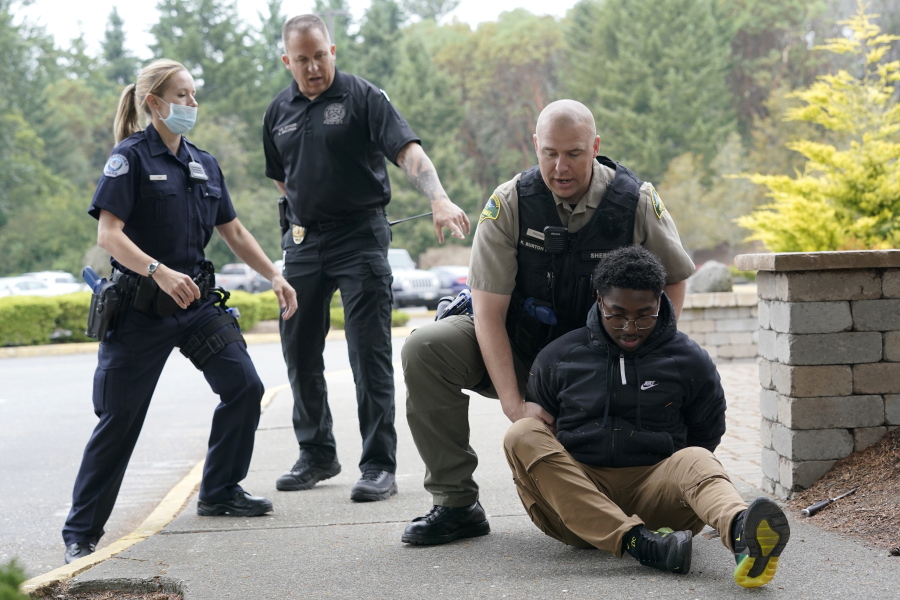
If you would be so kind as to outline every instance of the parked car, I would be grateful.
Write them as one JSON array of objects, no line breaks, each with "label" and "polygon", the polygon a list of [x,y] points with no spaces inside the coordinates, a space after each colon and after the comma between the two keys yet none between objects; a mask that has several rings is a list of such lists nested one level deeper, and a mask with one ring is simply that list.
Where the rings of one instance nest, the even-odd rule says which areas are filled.
[{"label": "parked car", "polygon": [[230,291],[244,291],[252,293],[257,293],[271,289],[271,283],[247,265],[243,263],[233,263],[224,265],[220,272],[216,273],[216,285]]},{"label": "parked car", "polygon": [[54,294],[64,294],[90,290],[89,286],[84,282],[78,279],[70,273],[63,271],[56,270],[54,271],[47,271],[24,273],[21,277],[32,277],[41,280],[54,290]]},{"label": "parked car", "polygon": [[434,274],[418,269],[406,249],[398,249],[390,248],[387,253],[393,276],[392,290],[393,294],[393,304],[395,308],[407,306],[425,306],[430,310],[435,310],[440,298],[440,281]]},{"label": "parked car", "polygon": [[0,297],[13,296],[51,296],[60,293],[54,291],[49,285],[39,279],[32,277],[23,277],[14,277],[0,278]]},{"label": "parked car", "polygon": [[438,277],[440,284],[440,288],[439,296],[456,296],[464,289],[469,289],[467,282],[468,270],[468,266],[456,265],[442,265],[429,268],[429,271]]}]

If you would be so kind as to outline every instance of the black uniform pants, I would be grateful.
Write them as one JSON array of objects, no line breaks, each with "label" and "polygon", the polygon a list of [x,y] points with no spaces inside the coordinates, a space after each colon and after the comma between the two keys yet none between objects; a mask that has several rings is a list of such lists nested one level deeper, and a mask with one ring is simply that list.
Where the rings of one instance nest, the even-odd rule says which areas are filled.
[{"label": "black uniform pants", "polygon": [[319,464],[336,459],[336,443],[333,433],[333,421],[327,398],[323,355],[326,336],[330,327],[330,301],[335,291],[339,288],[344,307],[346,340],[356,389],[359,425],[362,438],[362,453],[359,464],[361,470],[372,468],[396,472],[396,445],[394,387],[391,340],[391,270],[387,259],[390,231],[385,215],[381,213],[362,216],[358,220],[324,231],[310,226],[300,244],[295,243],[290,230],[283,238],[284,260],[284,276],[297,292],[299,309],[291,319],[280,322],[283,351],[294,398],[293,425],[302,455]]},{"label": "black uniform pants", "polygon": [[[94,411],[100,419],[86,447],[74,487],[72,507],[63,530],[63,539],[67,545],[77,542],[96,543],[104,533],[103,528],[111,513],[159,377],[172,350],[186,341],[189,335],[224,312],[215,302],[218,296],[213,295],[198,308],[178,311],[170,317],[156,318],[146,316],[133,309],[124,314],[117,328],[100,346],[94,380],[93,397]],[[243,343],[229,344],[206,363],[203,373],[220,402],[214,412],[199,499],[208,502],[225,501],[241,488],[238,484],[248,473],[264,389]]]}]

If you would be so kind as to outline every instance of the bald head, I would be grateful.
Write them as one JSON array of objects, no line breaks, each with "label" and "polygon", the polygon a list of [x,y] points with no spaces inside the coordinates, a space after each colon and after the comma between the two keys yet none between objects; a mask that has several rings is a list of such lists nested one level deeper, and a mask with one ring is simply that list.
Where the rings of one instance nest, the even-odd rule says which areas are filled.
[{"label": "bald head", "polygon": [[542,178],[555,195],[571,203],[577,203],[585,194],[589,188],[592,177],[594,158],[599,153],[600,140],[597,135],[593,116],[589,109],[581,103],[571,100],[560,100],[550,104],[543,109],[537,121],[534,142]]},{"label": "bald head", "polygon": [[589,138],[594,138],[596,134],[596,128],[594,118],[590,110],[583,104],[573,100],[565,99],[553,102],[546,106],[539,115],[536,126],[536,134],[539,138],[549,128],[573,128],[582,129]]}]

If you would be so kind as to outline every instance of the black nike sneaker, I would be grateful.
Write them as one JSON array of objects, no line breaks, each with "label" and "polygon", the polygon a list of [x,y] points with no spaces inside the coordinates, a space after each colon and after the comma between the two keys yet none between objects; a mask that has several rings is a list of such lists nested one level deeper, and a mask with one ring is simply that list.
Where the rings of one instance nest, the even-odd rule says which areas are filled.
[{"label": "black nike sneaker", "polygon": [[624,550],[639,561],[643,565],[678,574],[685,574],[689,572],[691,563],[692,541],[692,531],[674,531],[670,528],[661,528],[655,531],[649,530],[642,526],[637,526],[630,530],[623,539]]}]

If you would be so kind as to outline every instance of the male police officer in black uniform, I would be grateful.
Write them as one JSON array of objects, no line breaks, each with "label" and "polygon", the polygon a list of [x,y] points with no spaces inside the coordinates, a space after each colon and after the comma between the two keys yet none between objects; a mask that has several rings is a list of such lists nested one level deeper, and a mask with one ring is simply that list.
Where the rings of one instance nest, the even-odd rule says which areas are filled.
[{"label": "male police officer in black uniform", "polygon": [[395,493],[396,443],[393,374],[390,334],[391,312],[391,271],[386,257],[391,235],[383,207],[391,200],[385,157],[399,166],[431,203],[438,240],[443,243],[443,227],[448,227],[454,237],[463,238],[470,230],[466,214],[449,200],[430,161],[412,130],[382,92],[363,79],[335,70],[335,47],[322,20],[312,14],[291,18],[283,27],[284,63],[295,80],[272,101],[263,120],[266,173],[287,198],[287,214],[290,226],[283,239],[285,277],[298,292],[298,312],[292,320],[281,324],[282,345],[294,396],[294,427],[301,453],[292,469],[276,481],[278,490],[304,490],[340,472],[327,397],[322,353],[329,324],[329,304],[335,289],[340,289],[345,311],[347,340],[357,393],[362,438],[361,477],[350,494],[354,501],[384,500]]}]

